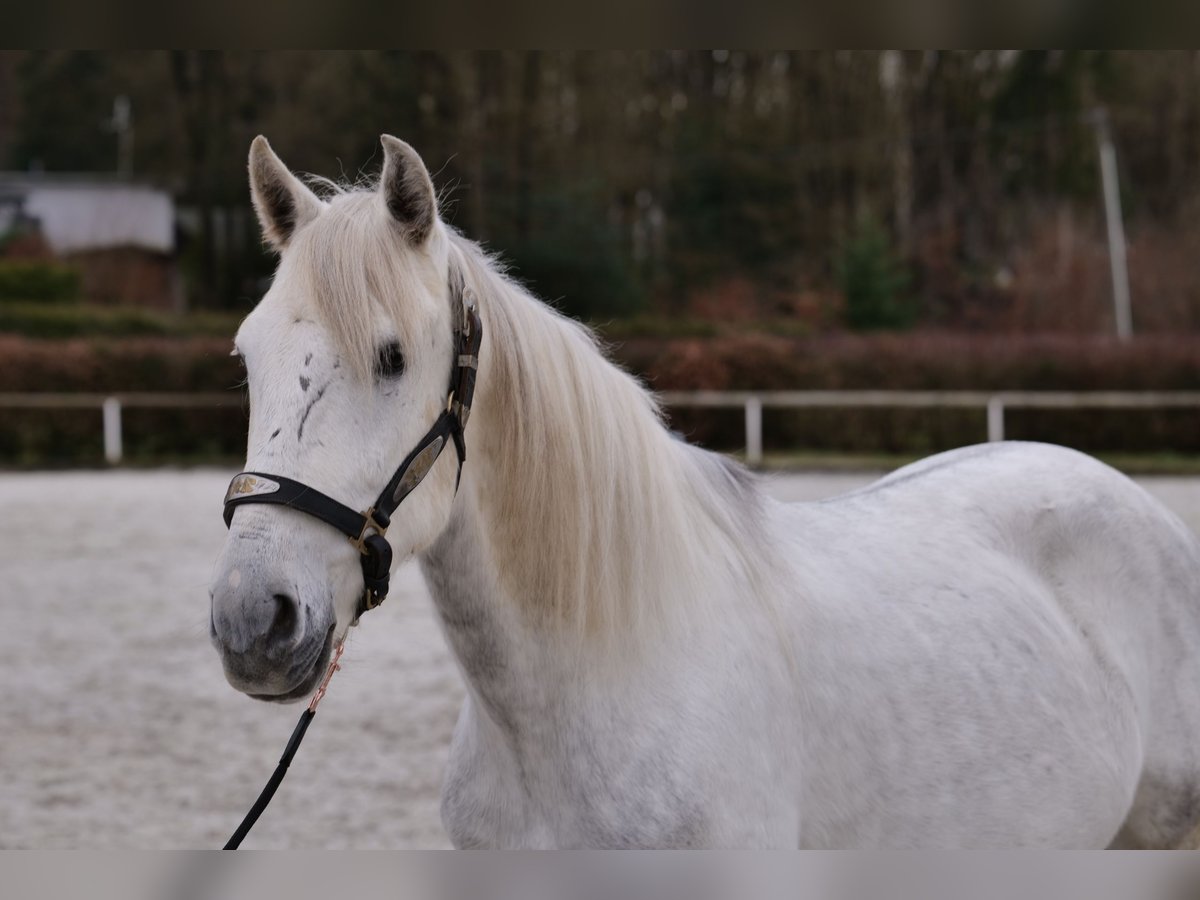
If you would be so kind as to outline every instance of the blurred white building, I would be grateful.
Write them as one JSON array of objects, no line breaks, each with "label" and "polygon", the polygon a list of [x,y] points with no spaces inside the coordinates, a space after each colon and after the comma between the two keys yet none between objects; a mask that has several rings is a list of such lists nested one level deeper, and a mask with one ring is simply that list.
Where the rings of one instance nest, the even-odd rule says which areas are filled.
[{"label": "blurred white building", "polygon": [[0,173],[0,242],[7,236],[16,255],[41,255],[47,253],[75,265],[81,273],[84,295],[93,301],[161,308],[177,308],[183,303],[175,256],[176,210],[172,196],[161,188],[124,181],[105,181],[101,176],[33,173]]}]

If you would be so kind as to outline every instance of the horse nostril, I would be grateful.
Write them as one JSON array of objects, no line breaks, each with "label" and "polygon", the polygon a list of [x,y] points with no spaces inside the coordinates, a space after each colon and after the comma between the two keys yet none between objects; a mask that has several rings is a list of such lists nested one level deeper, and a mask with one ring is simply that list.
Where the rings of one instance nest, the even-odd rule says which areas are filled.
[{"label": "horse nostril", "polygon": [[281,644],[291,641],[295,634],[299,621],[297,601],[288,595],[276,593],[273,597],[276,607],[273,619],[267,635],[271,643]]}]

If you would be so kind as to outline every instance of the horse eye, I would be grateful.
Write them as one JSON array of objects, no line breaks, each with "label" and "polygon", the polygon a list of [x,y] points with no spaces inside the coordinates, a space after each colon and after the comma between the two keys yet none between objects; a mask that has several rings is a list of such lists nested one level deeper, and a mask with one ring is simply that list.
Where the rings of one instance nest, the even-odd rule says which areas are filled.
[{"label": "horse eye", "polygon": [[399,344],[393,342],[381,348],[379,352],[379,371],[382,378],[394,378],[400,376],[404,370],[404,356]]}]

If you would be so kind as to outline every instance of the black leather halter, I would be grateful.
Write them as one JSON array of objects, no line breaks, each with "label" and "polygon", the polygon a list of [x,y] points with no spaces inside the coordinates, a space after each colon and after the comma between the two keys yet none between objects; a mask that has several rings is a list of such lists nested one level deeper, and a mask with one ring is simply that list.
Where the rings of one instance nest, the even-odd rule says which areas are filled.
[{"label": "black leather halter", "polygon": [[357,609],[355,619],[382,603],[388,593],[392,551],[385,535],[395,510],[430,471],[447,443],[453,443],[458,457],[457,489],[466,455],[464,431],[469,416],[475,384],[482,336],[482,328],[473,292],[463,284],[457,291],[462,318],[457,333],[456,360],[452,369],[446,407],[426,434],[405,458],[370,508],[361,513],[296,480],[273,474],[253,471],[240,472],[231,482],[224,500],[224,520],[228,529],[237,506],[251,503],[262,503],[282,505],[304,512],[330,525],[348,537],[361,554],[364,592]]}]

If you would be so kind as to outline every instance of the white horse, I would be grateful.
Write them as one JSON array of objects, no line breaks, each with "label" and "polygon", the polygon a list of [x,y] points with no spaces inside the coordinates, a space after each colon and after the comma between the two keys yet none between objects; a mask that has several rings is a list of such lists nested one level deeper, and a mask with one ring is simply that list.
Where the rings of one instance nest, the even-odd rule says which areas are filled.
[{"label": "white horse", "polygon": [[[1111,844],[1174,846],[1200,821],[1200,545],[1176,518],[1124,476],[1075,451],[1035,444],[995,444],[950,452],[905,468],[863,490],[823,503],[777,504],[741,466],[678,440],[663,426],[654,399],[632,378],[604,359],[587,329],[557,314],[503,275],[480,249],[440,222],[428,169],[408,145],[387,135],[380,187],[316,195],[288,171],[260,136],[250,149],[253,204],[280,259],[273,287],[240,328],[235,345],[248,370],[251,405],[247,467],[289,476],[363,511],[444,407],[459,320],[453,284],[464,284],[477,295],[484,337],[460,487],[453,453],[444,453],[396,514],[387,535],[398,562],[417,557],[469,692],[453,739],[443,792],[443,822],[456,846],[1102,847]],[[283,506],[238,508],[212,584],[212,635],[233,686],[264,699],[296,699],[310,691],[355,617],[362,586],[358,551],[322,521]]]}]

